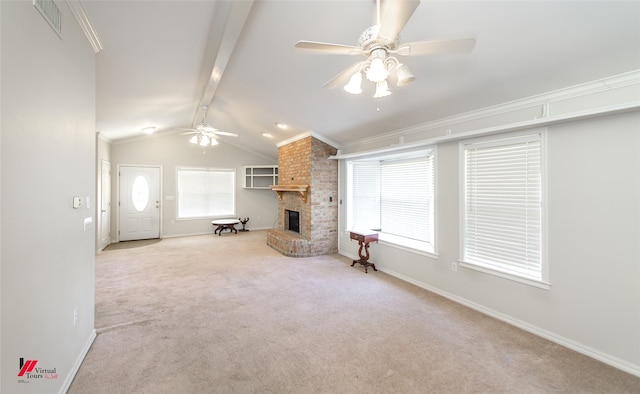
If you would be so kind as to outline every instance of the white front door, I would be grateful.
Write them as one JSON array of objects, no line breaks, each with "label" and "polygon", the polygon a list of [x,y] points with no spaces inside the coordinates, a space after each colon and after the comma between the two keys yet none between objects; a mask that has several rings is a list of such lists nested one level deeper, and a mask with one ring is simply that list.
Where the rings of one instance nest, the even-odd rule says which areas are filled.
[{"label": "white front door", "polygon": [[101,182],[100,201],[100,251],[111,243],[110,234],[111,202],[111,165],[109,161],[102,160],[100,180]]},{"label": "white front door", "polygon": [[119,241],[159,238],[160,234],[160,167],[121,166],[119,170],[120,188],[119,204],[120,218],[120,226]]}]

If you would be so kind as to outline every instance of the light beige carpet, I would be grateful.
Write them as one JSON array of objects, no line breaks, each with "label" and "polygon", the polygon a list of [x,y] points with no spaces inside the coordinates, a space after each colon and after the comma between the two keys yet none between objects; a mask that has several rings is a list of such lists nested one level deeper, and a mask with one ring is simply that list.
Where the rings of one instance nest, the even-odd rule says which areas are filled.
[{"label": "light beige carpet", "polygon": [[70,393],[640,393],[640,379],[377,271],[365,274],[361,266],[350,267],[351,260],[338,255],[303,258],[286,258],[266,246],[266,231],[253,231],[243,233],[176,238],[111,247],[96,257],[96,326],[98,335],[70,389]]}]

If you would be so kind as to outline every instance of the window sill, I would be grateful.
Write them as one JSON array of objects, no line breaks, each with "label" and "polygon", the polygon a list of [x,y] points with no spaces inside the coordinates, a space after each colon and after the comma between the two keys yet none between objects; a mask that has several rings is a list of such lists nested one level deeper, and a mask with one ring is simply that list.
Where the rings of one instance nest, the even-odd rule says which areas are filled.
[{"label": "window sill", "polygon": [[462,267],[495,276],[510,280],[546,290],[550,289],[551,285],[550,283],[539,280],[528,278],[523,277],[500,271],[487,267],[476,264],[463,261],[459,260],[458,262],[460,267]]}]

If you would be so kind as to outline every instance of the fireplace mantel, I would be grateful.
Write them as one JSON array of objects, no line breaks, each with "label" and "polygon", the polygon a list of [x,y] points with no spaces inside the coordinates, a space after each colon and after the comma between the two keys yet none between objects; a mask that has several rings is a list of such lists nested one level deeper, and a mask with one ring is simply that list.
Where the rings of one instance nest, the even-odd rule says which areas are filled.
[{"label": "fireplace mantel", "polygon": [[302,198],[304,203],[308,202],[307,201],[307,193],[310,185],[270,185],[271,189],[277,193],[279,200],[282,200],[282,192],[295,192],[299,193]]}]

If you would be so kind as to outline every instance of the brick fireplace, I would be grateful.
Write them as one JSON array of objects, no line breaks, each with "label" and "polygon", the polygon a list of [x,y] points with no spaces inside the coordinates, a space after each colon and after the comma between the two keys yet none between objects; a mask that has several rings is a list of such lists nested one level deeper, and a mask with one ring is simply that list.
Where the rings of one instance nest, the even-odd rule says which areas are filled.
[{"label": "brick fireplace", "polygon": [[[278,186],[273,188],[278,194],[278,218],[277,227],[268,231],[267,244],[284,255],[294,257],[307,257],[337,252],[338,246],[337,230],[338,226],[338,206],[337,202],[338,180],[338,165],[336,160],[329,160],[328,157],[337,154],[337,149],[311,135],[304,137],[280,146],[278,150]],[[298,232],[289,230],[289,211],[298,212]]]}]

